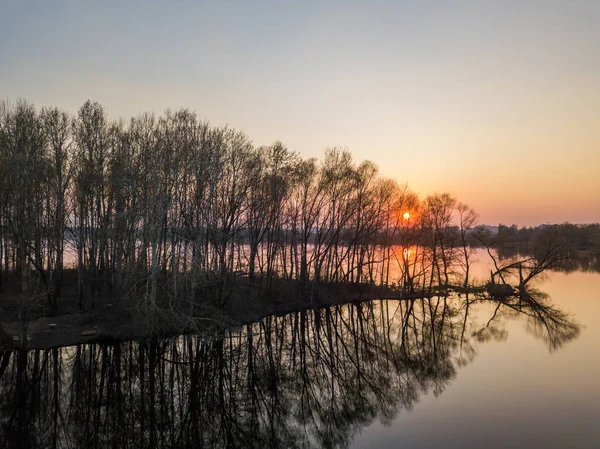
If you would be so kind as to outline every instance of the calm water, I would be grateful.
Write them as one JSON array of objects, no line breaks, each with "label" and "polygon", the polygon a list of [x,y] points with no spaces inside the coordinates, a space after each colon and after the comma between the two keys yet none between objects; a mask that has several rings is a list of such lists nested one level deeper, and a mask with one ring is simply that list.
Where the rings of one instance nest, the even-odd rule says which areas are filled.
[{"label": "calm water", "polygon": [[552,273],[537,287],[550,297],[534,293],[532,302],[481,301],[474,297],[436,298],[414,301],[377,301],[269,318],[249,326],[209,338],[185,337],[147,344],[87,345],[43,351],[3,353],[0,357],[0,447],[276,447],[427,448],[432,447],[471,448],[600,448],[600,273]]},{"label": "calm water", "polygon": [[563,311],[568,312],[581,326],[581,333],[575,338],[554,349],[532,329],[531,322],[523,316],[507,317],[502,326],[504,333],[500,339],[474,343],[475,354],[470,363],[457,369],[456,375],[441,394],[424,394],[410,412],[401,412],[390,422],[377,420],[362,430],[350,447],[355,448],[381,447],[386,448],[398,447],[423,448],[437,447],[458,448],[600,448],[600,274],[578,272],[569,274],[551,273],[539,288],[549,294],[552,303]]}]

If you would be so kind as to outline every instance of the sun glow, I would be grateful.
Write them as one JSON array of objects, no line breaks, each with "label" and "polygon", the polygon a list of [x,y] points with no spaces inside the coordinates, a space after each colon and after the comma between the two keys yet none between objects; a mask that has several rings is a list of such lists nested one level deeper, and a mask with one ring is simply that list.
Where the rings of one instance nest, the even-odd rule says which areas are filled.
[{"label": "sun glow", "polygon": [[403,215],[403,217],[406,221],[407,220],[410,218],[410,214],[409,212],[405,212]]}]

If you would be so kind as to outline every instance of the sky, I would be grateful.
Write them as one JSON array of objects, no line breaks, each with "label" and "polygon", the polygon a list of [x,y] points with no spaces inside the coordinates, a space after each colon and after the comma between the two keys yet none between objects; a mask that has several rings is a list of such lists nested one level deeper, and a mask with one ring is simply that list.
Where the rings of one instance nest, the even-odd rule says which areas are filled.
[{"label": "sky", "polygon": [[321,157],[328,146],[348,147],[357,162],[368,159],[379,165],[381,175],[407,184],[422,197],[435,192],[449,192],[478,211],[481,223],[528,226],[546,223],[600,223],[600,0],[450,1],[226,1],[0,1],[0,98],[14,100],[23,98],[39,106],[52,105],[74,112],[88,99],[102,103],[110,117],[129,117],[142,112],[189,108],[215,125],[230,125],[244,131],[257,146],[279,141],[305,157]]}]

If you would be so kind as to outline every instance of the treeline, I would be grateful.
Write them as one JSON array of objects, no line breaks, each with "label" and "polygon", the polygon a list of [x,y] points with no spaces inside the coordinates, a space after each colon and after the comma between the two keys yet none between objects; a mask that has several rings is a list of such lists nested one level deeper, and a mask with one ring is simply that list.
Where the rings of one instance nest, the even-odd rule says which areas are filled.
[{"label": "treeline", "polygon": [[499,225],[497,234],[488,239],[496,249],[501,259],[513,259],[525,255],[540,258],[544,253],[550,244],[559,245],[562,253],[560,259],[552,269],[566,272],[579,271],[600,272],[600,224],[577,224],[563,223],[565,224],[542,225],[535,227],[529,227],[519,228],[515,225],[509,226]]},{"label": "treeline", "polygon": [[527,227],[519,228],[515,225],[507,226],[500,224],[498,228],[498,232],[494,238],[495,244],[499,247],[507,250],[514,249],[524,253],[534,251],[540,246],[545,244],[548,236],[551,235],[558,239],[572,252],[588,252],[593,255],[600,256],[600,224],[575,224],[566,223],[562,224],[544,225],[534,227]]},{"label": "treeline", "polygon": [[[391,283],[400,281],[414,289],[417,278],[421,288],[437,283],[448,284],[454,275],[450,264],[459,259],[467,280],[470,254],[466,236],[477,220],[474,211],[448,194],[435,194],[421,201],[406,187],[379,176],[377,167],[368,160],[357,164],[346,149],[328,148],[322,160],[305,159],[279,142],[257,148],[243,132],[227,127],[212,126],[188,110],[168,111],[160,116],[145,113],[129,120],[109,120],[101,105],[87,101],[74,116],[51,106],[39,109],[24,101],[0,102],[0,289],[14,288],[21,298],[36,298],[56,311],[66,285],[75,288],[80,308],[92,309],[96,297],[128,300],[145,312],[163,306],[191,312],[209,294],[224,302],[240,278],[268,286],[279,278],[307,282]],[[419,245],[419,260],[396,254],[393,246]]]}]

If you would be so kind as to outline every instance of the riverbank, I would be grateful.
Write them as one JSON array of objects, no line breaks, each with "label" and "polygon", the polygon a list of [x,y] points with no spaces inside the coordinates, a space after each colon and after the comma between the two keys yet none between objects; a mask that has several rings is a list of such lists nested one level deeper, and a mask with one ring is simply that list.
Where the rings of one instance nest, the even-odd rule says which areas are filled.
[{"label": "riverbank", "polygon": [[[169,336],[185,333],[209,333],[258,321],[270,315],[285,315],[291,313],[350,303],[359,303],[376,299],[386,299],[405,300],[416,299],[460,289],[454,288],[436,292],[406,292],[396,288],[376,286],[369,284],[309,284],[300,286],[296,283],[285,282],[277,287],[266,288],[252,284],[242,286],[222,305],[212,304],[208,301],[195,311],[194,316],[179,312],[160,310],[151,317],[136,310],[115,307],[104,298],[97,298],[98,307],[86,312],[71,308],[64,313],[39,317],[28,322],[24,333],[21,325],[17,320],[0,321],[0,329],[4,330],[2,345],[5,349],[12,348],[44,349],[88,343],[109,342]],[[481,287],[473,287],[471,291],[481,291]]]}]

